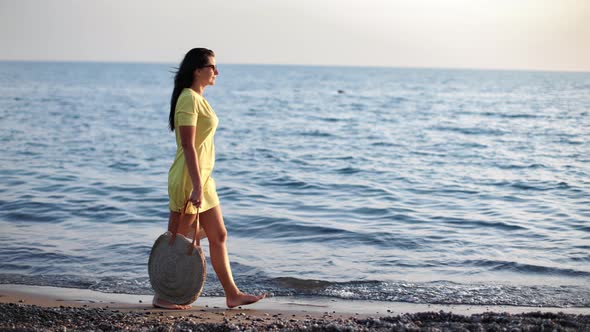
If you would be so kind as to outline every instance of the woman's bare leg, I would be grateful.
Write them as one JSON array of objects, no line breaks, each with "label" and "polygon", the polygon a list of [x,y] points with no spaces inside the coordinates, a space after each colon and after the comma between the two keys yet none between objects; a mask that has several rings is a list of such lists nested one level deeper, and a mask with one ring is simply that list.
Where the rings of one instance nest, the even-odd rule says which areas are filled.
[{"label": "woman's bare leg", "polygon": [[226,303],[229,308],[255,303],[266,296],[266,294],[256,296],[243,293],[239,290],[235,283],[233,278],[228,256],[226,243],[227,237],[227,231],[225,227],[220,205],[215,207],[199,214],[200,223],[204,228],[208,238],[210,250],[210,256],[213,267],[224,289],[226,297]]},{"label": "woman's bare leg", "polygon": [[[189,232],[191,228],[190,226],[195,219],[196,215],[189,215],[191,214],[184,215],[183,220],[180,220],[181,213],[171,211],[169,218],[168,231],[173,232],[174,230],[174,224],[177,222],[181,222],[178,226],[178,233],[188,237]],[[178,310],[186,310],[191,308],[191,305],[178,305],[164,300],[159,298],[155,295],[152,301],[152,305],[155,307]]]}]

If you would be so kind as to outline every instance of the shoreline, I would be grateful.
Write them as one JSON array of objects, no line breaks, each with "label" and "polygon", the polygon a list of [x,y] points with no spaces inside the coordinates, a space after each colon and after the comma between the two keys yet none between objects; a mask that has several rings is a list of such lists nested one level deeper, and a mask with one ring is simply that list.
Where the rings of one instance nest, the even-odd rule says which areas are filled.
[{"label": "shoreline", "polygon": [[[185,312],[210,308],[225,310],[237,310],[300,313],[298,312],[316,313],[335,312],[343,314],[372,315],[384,315],[438,311],[452,312],[458,314],[469,314],[491,312],[504,312],[514,314],[542,311],[540,312],[590,315],[590,307],[543,307],[496,305],[477,305],[419,304],[415,303],[335,299],[331,298],[304,296],[280,297],[268,297],[257,303],[247,306],[230,309],[226,308],[224,297],[200,297],[193,304],[193,308],[188,310],[180,310]],[[172,310],[152,308],[151,303],[152,295],[140,295],[117,293],[106,293],[85,289],[44,286],[38,286],[14,284],[0,284],[0,303],[20,303],[51,307],[68,305],[69,306],[103,307],[108,305],[110,308],[124,310],[145,310],[170,312]]]},{"label": "shoreline", "polygon": [[[360,330],[368,326],[374,330],[438,328],[454,324],[456,328],[486,324],[528,324],[532,326],[552,323],[551,327],[569,331],[590,330],[590,308],[566,308],[418,304],[395,302],[346,300],[312,297],[269,297],[256,304],[227,310],[223,297],[200,297],[189,310],[172,310],[152,308],[150,295],[111,294],[82,289],[5,284],[0,287],[0,329],[30,328],[35,329],[106,329],[107,325],[115,329],[150,330],[165,326],[177,329],[197,329],[215,326],[231,330],[245,328],[264,330],[304,330],[309,328],[320,331],[334,327],[346,330]],[[100,315],[103,326],[91,325],[93,315]]]}]

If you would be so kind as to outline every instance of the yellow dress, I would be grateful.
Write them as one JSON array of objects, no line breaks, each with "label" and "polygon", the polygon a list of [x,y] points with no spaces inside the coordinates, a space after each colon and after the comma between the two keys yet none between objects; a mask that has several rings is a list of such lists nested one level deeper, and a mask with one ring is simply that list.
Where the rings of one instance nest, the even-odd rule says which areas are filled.
[{"label": "yellow dress", "polygon": [[[196,131],[194,144],[196,148],[199,168],[203,190],[203,199],[199,213],[203,212],[219,205],[219,201],[214,180],[211,176],[215,161],[214,135],[218,124],[218,119],[214,111],[205,99],[191,89],[185,88],[179,96],[175,110],[175,132],[177,148],[175,159],[169,171],[168,176],[169,207],[171,211],[180,212],[188,200],[193,189],[191,178],[188,172],[180,137],[179,126],[196,126]],[[186,213],[191,214],[196,214],[196,207],[189,203]]]}]

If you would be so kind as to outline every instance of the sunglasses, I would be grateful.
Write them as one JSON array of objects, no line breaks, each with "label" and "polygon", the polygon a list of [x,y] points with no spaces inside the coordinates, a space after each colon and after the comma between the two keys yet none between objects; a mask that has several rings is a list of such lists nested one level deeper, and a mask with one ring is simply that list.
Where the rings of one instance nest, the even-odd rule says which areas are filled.
[{"label": "sunglasses", "polygon": [[207,65],[200,67],[203,68],[210,68],[214,70],[212,71],[217,71],[217,69],[218,69],[216,65],[215,65],[209,64],[211,65]]}]

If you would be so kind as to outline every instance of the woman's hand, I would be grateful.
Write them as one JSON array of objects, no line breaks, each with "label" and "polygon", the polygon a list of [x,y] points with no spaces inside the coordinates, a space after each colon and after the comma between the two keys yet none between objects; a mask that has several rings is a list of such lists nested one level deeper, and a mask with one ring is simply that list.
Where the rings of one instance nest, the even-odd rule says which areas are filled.
[{"label": "woman's hand", "polygon": [[194,187],[192,192],[189,198],[189,200],[196,208],[200,208],[203,198],[203,191],[201,186],[200,185]]}]

